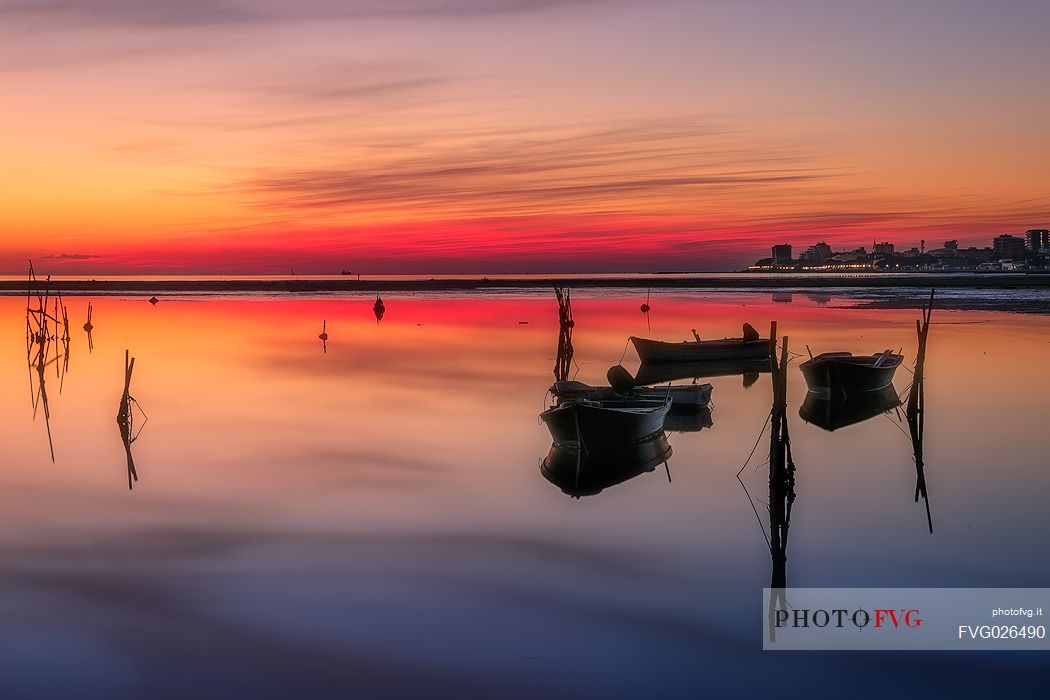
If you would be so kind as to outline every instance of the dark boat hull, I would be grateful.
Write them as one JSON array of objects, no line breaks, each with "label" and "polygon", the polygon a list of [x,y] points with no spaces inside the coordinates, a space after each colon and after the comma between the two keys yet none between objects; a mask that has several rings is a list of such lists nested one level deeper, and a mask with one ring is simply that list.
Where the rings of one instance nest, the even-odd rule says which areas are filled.
[{"label": "dark boat hull", "polygon": [[[661,401],[669,395],[672,402],[672,410],[699,410],[711,402],[712,384],[690,384],[666,387],[649,387],[639,386],[629,393],[628,398]],[[560,381],[554,383],[548,391],[560,401],[569,401],[583,399],[606,400],[620,397],[610,386],[593,386],[574,381]]]},{"label": "dark boat hull", "polygon": [[865,364],[858,361],[872,358],[824,358],[820,356],[803,363],[800,368],[810,390],[821,393],[837,393],[844,394],[876,391],[891,385],[894,375],[902,360],[901,356],[897,355],[895,360],[891,361],[880,367],[876,367],[869,363]]},{"label": "dark boat hull", "polygon": [[802,419],[829,432],[865,421],[891,410],[901,404],[894,387],[891,385],[878,390],[856,394],[836,394],[809,392],[798,412]]},{"label": "dark boat hull", "polygon": [[642,441],[662,432],[664,421],[671,408],[671,400],[660,402],[622,402],[637,407],[633,408],[614,406],[616,402],[594,403],[584,401],[562,403],[543,412],[540,417],[547,426],[555,443],[568,447],[587,446],[609,444],[628,444]]},{"label": "dark boat hull", "polygon": [[771,350],[771,342],[767,339],[746,340],[742,339],[730,339],[672,343],[641,338],[631,336],[630,341],[634,344],[637,354],[643,363],[686,363],[712,360],[753,359],[769,359]]},{"label": "dark boat hull", "polygon": [[661,433],[654,437],[628,446],[589,447],[585,450],[566,447],[554,443],[541,465],[541,472],[545,478],[568,495],[578,497],[598,494],[605,489],[651,471],[671,457],[672,449],[665,436]]}]

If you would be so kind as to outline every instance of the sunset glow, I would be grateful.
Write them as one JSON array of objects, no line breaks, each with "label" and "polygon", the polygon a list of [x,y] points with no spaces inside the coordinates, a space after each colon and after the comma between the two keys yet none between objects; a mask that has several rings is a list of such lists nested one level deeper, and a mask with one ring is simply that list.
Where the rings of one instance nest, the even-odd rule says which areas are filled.
[{"label": "sunset glow", "polygon": [[5,0],[0,6],[0,62],[5,96],[0,139],[0,273],[21,273],[30,257],[55,274],[184,273],[327,274],[639,271],[741,269],[777,243],[855,245],[886,239],[910,247],[923,238],[986,245],[993,235],[1050,224],[1050,203],[1043,171],[1050,154],[1047,130],[1048,3],[906,2],[705,3],[615,0],[170,0],[160,3],[131,0]]}]

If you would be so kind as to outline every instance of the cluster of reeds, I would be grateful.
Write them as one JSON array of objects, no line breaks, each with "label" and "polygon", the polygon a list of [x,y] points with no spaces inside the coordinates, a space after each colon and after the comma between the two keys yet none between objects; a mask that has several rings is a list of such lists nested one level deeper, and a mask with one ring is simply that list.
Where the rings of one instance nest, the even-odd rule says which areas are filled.
[{"label": "cluster of reeds", "polygon": [[55,460],[50,421],[50,411],[47,392],[47,374],[53,366],[61,394],[65,376],[68,371],[70,354],[70,340],[68,312],[57,289],[52,295],[49,276],[41,283],[36,276],[33,266],[30,261],[27,295],[26,326],[27,365],[29,369],[30,387],[34,420],[42,409],[47,430],[51,460]]},{"label": "cluster of reeds", "polygon": [[[69,368],[71,335],[68,310],[63,301],[60,291],[51,289],[51,280],[49,276],[41,282],[37,277],[31,261],[29,266],[26,314],[26,343],[34,421],[42,410],[47,431],[51,460],[55,462],[55,457],[47,390],[47,378],[52,366],[61,391]],[[137,438],[146,420],[145,414],[130,392],[132,374],[135,360],[125,350],[125,370],[124,387],[117,415],[117,422],[126,453],[129,489],[138,478],[130,446]],[[92,332],[92,308],[89,303],[87,322],[83,325],[88,337],[89,349],[93,349]],[[136,430],[136,410],[142,419]]]}]

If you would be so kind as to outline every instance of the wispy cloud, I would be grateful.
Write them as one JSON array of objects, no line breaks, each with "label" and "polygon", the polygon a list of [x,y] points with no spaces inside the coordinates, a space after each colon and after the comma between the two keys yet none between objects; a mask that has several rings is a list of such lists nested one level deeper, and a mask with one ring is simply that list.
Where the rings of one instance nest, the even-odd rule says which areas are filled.
[{"label": "wispy cloud", "polygon": [[372,17],[433,17],[460,18],[542,11],[593,3],[598,0],[251,0],[166,0],[162,2],[144,2],[140,0],[93,0],[89,2],[74,0],[6,0],[0,8],[0,13],[12,17],[51,23],[71,22],[104,25],[121,25],[158,29],[189,29],[209,26],[248,25]]},{"label": "wispy cloud", "polygon": [[410,148],[377,153],[373,158],[341,167],[264,169],[235,184],[257,207],[275,210],[343,210],[357,213],[395,208],[417,215],[450,216],[491,216],[650,211],[658,209],[669,212],[697,211],[705,195],[748,197],[775,188],[830,178],[834,175],[813,165],[800,144],[749,146],[717,127],[685,122],[616,124],[603,127],[480,139],[470,143],[419,151]]},{"label": "wispy cloud", "polygon": [[101,256],[89,254],[77,253],[60,253],[58,254],[52,254],[41,256],[41,258],[45,260],[66,261],[95,260],[100,258]]}]

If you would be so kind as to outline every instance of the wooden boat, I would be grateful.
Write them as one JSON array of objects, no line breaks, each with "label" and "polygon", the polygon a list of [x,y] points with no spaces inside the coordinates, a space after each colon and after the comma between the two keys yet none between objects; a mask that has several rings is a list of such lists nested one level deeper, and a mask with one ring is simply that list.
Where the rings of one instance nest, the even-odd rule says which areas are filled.
[{"label": "wooden boat", "polygon": [[589,447],[585,449],[573,448],[554,444],[542,462],[540,469],[543,476],[566,494],[576,498],[597,494],[606,489],[653,470],[671,457],[672,449],[665,435],[661,432],[652,438],[627,446],[622,445]]},{"label": "wooden boat", "polygon": [[634,337],[630,338],[642,363],[684,363],[716,360],[769,359],[772,345],[769,339],[762,339],[755,330],[746,324],[744,337],[713,340],[697,340],[674,343]]},{"label": "wooden boat", "polygon": [[547,426],[555,443],[567,447],[575,447],[608,444],[627,444],[641,441],[662,432],[664,421],[671,408],[672,401],[669,396],[660,400],[626,399],[593,400],[585,399],[563,402],[541,413],[540,418]]},{"label": "wooden boat", "polygon": [[637,387],[625,396],[621,396],[610,386],[594,386],[576,381],[559,381],[550,386],[549,392],[562,402],[587,398],[597,400],[620,398],[634,398],[648,400],[662,400],[669,395],[672,402],[672,410],[698,410],[711,402],[712,384],[673,385],[669,387]]},{"label": "wooden boat", "polygon": [[727,376],[743,375],[745,388],[758,380],[759,374],[771,372],[770,359],[729,360],[718,360],[677,363],[655,363],[643,362],[639,367],[636,378],[638,385],[656,385],[676,381]]},{"label": "wooden boat", "polygon": [[894,409],[901,403],[894,388],[890,385],[874,391],[850,394],[837,394],[808,392],[799,412],[800,418],[829,432],[865,421]]},{"label": "wooden boat", "polygon": [[903,363],[903,355],[888,350],[868,356],[855,356],[848,352],[823,353],[804,362],[800,366],[810,390],[825,393],[858,393],[878,390],[891,385],[895,371]]}]

